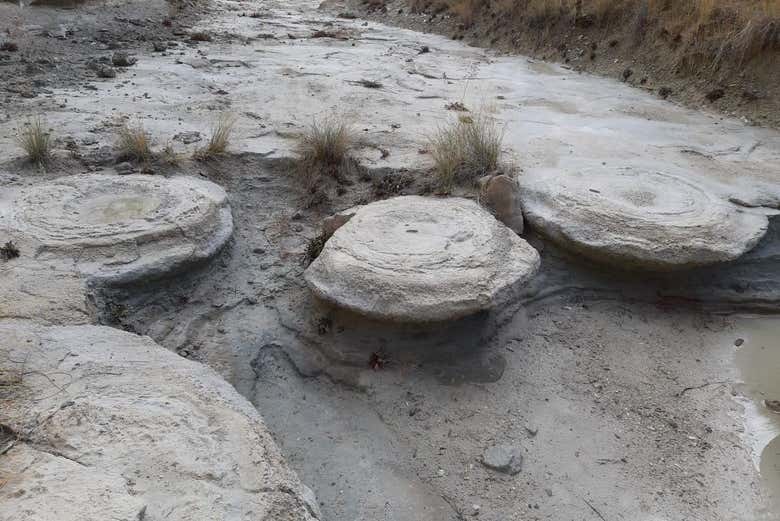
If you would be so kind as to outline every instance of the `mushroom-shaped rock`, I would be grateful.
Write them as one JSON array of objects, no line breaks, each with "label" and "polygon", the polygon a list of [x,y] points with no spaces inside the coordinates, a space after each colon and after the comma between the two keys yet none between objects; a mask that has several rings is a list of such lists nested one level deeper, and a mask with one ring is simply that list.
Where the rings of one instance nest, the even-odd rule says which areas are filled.
[{"label": "mushroom-shaped rock", "polygon": [[627,269],[645,269],[657,271],[668,271],[695,267],[733,260],[752,249],[766,233],[769,224],[766,216],[739,208],[719,198],[704,187],[683,175],[657,172],[640,168],[605,168],[571,172],[540,169],[529,172],[520,177],[522,203],[529,223],[538,231],[561,246],[599,261]]},{"label": "mushroom-shaped rock", "polygon": [[214,255],[232,234],[233,224],[226,194],[220,187],[208,181],[191,177],[164,178],[145,175],[114,176],[104,175],[79,175],[67,177],[14,190],[0,196],[0,228],[12,238],[21,251],[40,261],[73,267],[80,273],[89,277],[111,282],[123,282],[166,273],[182,266]]},{"label": "mushroom-shaped rock", "polygon": [[459,198],[440,199],[415,196],[404,196],[373,203],[359,208],[348,222],[339,228],[327,242],[319,256],[305,272],[305,278],[312,291],[323,300],[372,318],[400,322],[435,322],[459,318],[493,307],[502,293],[525,283],[535,274],[541,262],[537,251],[473,201]]},{"label": "mushroom-shaped rock", "polygon": [[27,321],[0,321],[0,375],[19,375],[16,385],[0,387],[0,476],[4,477],[0,493],[0,519],[77,521],[132,520],[210,521],[231,519],[246,521],[314,521],[311,495],[285,463],[256,409],[211,369],[178,356],[144,337],[103,326],[39,326]]}]

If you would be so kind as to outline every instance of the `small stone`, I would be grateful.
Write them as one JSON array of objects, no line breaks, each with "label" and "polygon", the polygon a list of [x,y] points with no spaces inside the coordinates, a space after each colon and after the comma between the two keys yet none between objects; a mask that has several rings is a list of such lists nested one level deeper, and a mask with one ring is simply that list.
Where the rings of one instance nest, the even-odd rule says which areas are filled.
[{"label": "small stone", "polygon": [[115,69],[109,66],[102,64],[97,64],[95,68],[95,72],[97,73],[98,77],[105,78],[116,78],[116,73]]},{"label": "small stone", "polygon": [[131,163],[127,162],[124,162],[117,164],[115,168],[116,172],[120,175],[129,175],[134,173],[135,167]]},{"label": "small stone", "polygon": [[181,142],[185,144],[190,144],[201,141],[202,139],[200,132],[196,131],[186,131],[174,135],[173,139]]},{"label": "small stone", "polygon": [[355,207],[338,213],[328,217],[323,220],[321,228],[323,234],[326,238],[330,238],[339,228],[345,224],[355,215],[357,207]]},{"label": "small stone", "polygon": [[743,345],[744,343],[744,339],[740,338],[739,338],[735,340],[734,345],[737,347],[739,347]]},{"label": "small stone", "polygon": [[499,444],[488,448],[483,454],[482,459],[482,464],[491,469],[500,472],[511,475],[516,475],[522,470],[523,458],[520,448],[512,445],[504,444]]},{"label": "small stone", "polygon": [[496,218],[520,236],[524,230],[524,222],[518,184],[511,177],[504,175],[498,175],[492,177],[485,181],[482,187],[480,198],[480,202],[493,213]]},{"label": "small stone", "polygon": [[119,67],[128,67],[134,65],[138,60],[134,57],[130,56],[125,52],[115,52],[112,57],[112,65]]}]

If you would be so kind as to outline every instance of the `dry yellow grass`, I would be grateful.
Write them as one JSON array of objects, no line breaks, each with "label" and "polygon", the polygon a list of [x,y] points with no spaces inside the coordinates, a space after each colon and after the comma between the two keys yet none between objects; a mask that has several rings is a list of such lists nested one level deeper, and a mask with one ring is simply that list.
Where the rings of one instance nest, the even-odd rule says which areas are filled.
[{"label": "dry yellow grass", "polygon": [[49,162],[51,155],[51,140],[44,121],[39,117],[28,122],[20,132],[17,138],[17,143],[25,152],[29,161],[42,168]]},{"label": "dry yellow grass", "polygon": [[152,158],[151,144],[151,140],[150,136],[141,123],[134,125],[130,125],[126,123],[119,128],[117,135],[116,148],[119,155],[120,159],[133,161],[141,163],[146,163]]},{"label": "dry yellow grass", "polygon": [[463,116],[450,125],[439,129],[429,141],[429,149],[434,161],[436,179],[441,189],[448,190],[454,183],[475,183],[477,179],[497,170],[499,166],[503,136],[503,129],[498,126],[497,122],[483,112],[473,116]]},{"label": "dry yellow grass", "polygon": [[692,25],[708,23],[718,13],[725,13],[724,19],[731,19],[736,29],[740,30],[751,20],[766,18],[780,19],[780,0],[588,0],[584,1],[578,0],[409,0],[413,10],[421,10],[425,9],[438,10],[444,7],[468,25],[485,9],[494,8],[509,15],[518,16],[531,20],[550,19],[585,16],[591,16],[596,20],[606,20],[611,15],[622,13],[643,14],[656,18],[666,18]]},{"label": "dry yellow grass", "polygon": [[210,138],[207,144],[195,152],[194,157],[199,160],[207,160],[225,154],[229,145],[235,124],[237,118],[232,114],[228,113],[224,113],[219,116],[212,129]]},{"label": "dry yellow grass", "polygon": [[305,206],[312,206],[324,199],[324,187],[328,184],[328,180],[334,180],[338,183],[344,183],[351,174],[355,173],[359,167],[358,163],[351,155],[352,150],[356,145],[356,138],[350,125],[346,120],[336,117],[330,117],[315,121],[298,137],[296,148],[297,163],[296,174],[305,194]]}]

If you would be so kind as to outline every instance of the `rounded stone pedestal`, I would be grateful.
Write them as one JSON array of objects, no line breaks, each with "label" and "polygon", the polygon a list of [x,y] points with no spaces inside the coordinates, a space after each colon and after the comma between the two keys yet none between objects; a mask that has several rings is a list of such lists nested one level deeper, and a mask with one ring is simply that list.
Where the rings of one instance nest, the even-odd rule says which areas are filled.
[{"label": "rounded stone pedestal", "polygon": [[162,274],[182,266],[214,255],[232,234],[232,217],[224,190],[211,182],[193,177],[164,178],[145,175],[115,176],[89,174],[66,177],[19,189],[0,200],[0,227],[12,237],[22,253],[56,265],[64,264],[89,277],[110,281],[124,282]]},{"label": "rounded stone pedestal", "polygon": [[768,221],[766,216],[740,208],[719,198],[704,187],[684,176],[634,168],[610,169],[605,167],[574,172],[541,169],[524,174],[519,178],[521,198],[528,222],[539,232],[560,245],[598,261],[629,269],[644,269],[664,271],[689,268],[734,260],[754,247],[766,233]]},{"label": "rounded stone pedestal", "polygon": [[502,292],[524,283],[536,273],[540,260],[537,251],[473,201],[459,198],[442,199],[414,196],[406,196],[373,203],[359,208],[351,219],[337,230],[325,245],[320,255],[305,272],[307,284],[317,296],[333,304],[376,319],[400,322],[434,322],[460,318],[494,306]]}]

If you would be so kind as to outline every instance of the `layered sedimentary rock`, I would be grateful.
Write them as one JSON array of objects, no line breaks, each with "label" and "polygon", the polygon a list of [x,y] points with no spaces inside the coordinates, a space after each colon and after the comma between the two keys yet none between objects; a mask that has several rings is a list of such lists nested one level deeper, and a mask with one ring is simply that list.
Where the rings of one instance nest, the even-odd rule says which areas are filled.
[{"label": "layered sedimentary rock", "polygon": [[376,319],[403,322],[434,322],[459,318],[495,306],[503,292],[520,286],[534,275],[541,263],[537,251],[473,201],[459,198],[440,199],[415,196],[405,196],[377,202],[358,208],[352,218],[337,230],[325,245],[320,255],[306,270],[305,277],[309,286],[317,296],[333,304]]},{"label": "layered sedimentary rock", "polygon": [[734,260],[753,248],[767,232],[768,220],[764,214],[739,207],[721,199],[699,184],[684,176],[637,168],[604,168],[577,171],[534,170],[519,177],[522,202],[528,220],[536,230],[562,246],[598,261],[629,269],[647,269],[664,271],[689,268]]},{"label": "layered sedimentary rock", "polygon": [[0,229],[13,240],[24,257],[47,263],[56,268],[77,272],[89,278],[109,282],[125,282],[163,274],[214,255],[233,233],[232,217],[224,190],[211,182],[193,177],[168,178],[143,175],[115,176],[90,174],[66,177],[5,192],[0,198]]}]

